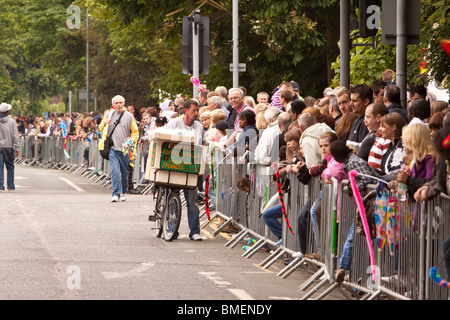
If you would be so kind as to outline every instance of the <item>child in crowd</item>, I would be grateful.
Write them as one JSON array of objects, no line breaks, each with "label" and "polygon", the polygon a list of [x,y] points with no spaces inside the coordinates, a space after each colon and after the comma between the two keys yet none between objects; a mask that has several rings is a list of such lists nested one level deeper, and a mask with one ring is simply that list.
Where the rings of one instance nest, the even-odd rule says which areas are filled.
[{"label": "child in crowd", "polygon": [[225,120],[220,120],[216,123],[215,127],[216,131],[215,132],[215,136],[213,140],[217,144],[219,148],[225,148],[226,143],[228,138],[227,135],[227,130],[230,129],[228,122]]},{"label": "child in crowd", "polygon": [[[286,180],[285,176],[292,171],[291,170],[296,167],[296,163],[300,161],[301,153],[300,149],[299,142],[301,136],[301,132],[299,128],[294,128],[285,133],[286,148],[286,157],[287,165],[279,171],[279,176],[283,181],[281,182],[283,191],[288,189],[289,180]],[[262,214],[262,218],[269,229],[278,239],[276,245],[280,245],[282,242],[282,226],[279,220],[283,215],[281,203],[271,208],[270,208]],[[284,161],[280,153],[279,162]]]},{"label": "child in crowd", "polygon": [[397,175],[397,181],[406,184],[408,192],[412,200],[416,191],[433,177],[435,173],[436,157],[435,151],[432,145],[430,135],[430,131],[426,125],[421,123],[418,123],[411,126],[405,126],[403,129],[402,137],[405,148],[411,150],[412,160],[410,163],[404,163],[408,166],[406,170],[400,170]]},{"label": "child in crowd", "polygon": [[[344,171],[348,174],[351,170],[355,170],[359,173],[380,179],[380,176],[373,168],[369,166],[367,162],[352,153],[351,149],[347,147],[344,141],[339,140],[332,143],[330,147],[330,153],[335,160],[343,165]],[[335,274],[335,280],[338,284],[344,282],[345,272],[351,270],[352,254],[354,222],[350,228],[347,239],[344,245],[338,268]],[[365,190],[367,185],[370,183],[376,184],[377,180],[371,178],[366,176],[356,175],[355,180],[358,190],[362,194]]]},{"label": "child in crowd", "polygon": [[155,124],[156,128],[163,127],[168,123],[168,121],[166,117],[158,117],[157,119],[156,117]]},{"label": "child in crowd", "polygon": [[[327,132],[319,137],[318,144],[322,153],[323,159],[322,163],[319,165],[308,167],[308,174],[313,177],[320,176],[328,166],[328,163],[332,158],[330,151],[330,147],[331,143],[338,140],[337,135],[333,132]],[[307,214],[311,202],[307,202],[298,215],[298,232],[299,236],[300,252],[294,254],[293,257],[298,258],[302,257],[306,248],[306,231],[308,223]],[[320,228],[320,205],[322,192],[320,192],[319,199],[316,199],[310,210],[311,218],[316,245],[319,252],[307,257],[310,258],[318,258],[320,253],[320,236],[319,232]],[[299,163],[296,167],[294,172],[297,172],[307,164],[303,163]],[[302,181],[303,184],[306,181]]]}]

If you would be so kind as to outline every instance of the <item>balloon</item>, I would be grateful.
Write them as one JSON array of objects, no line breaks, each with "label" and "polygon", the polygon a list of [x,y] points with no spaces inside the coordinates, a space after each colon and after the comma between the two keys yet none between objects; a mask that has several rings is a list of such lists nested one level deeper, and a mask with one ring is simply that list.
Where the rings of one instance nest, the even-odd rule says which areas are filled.
[{"label": "balloon", "polygon": [[353,191],[358,207],[362,222],[363,222],[363,226],[366,236],[366,240],[369,251],[371,261],[373,281],[376,282],[376,268],[374,256],[373,248],[370,236],[370,232],[364,207],[360,193],[358,189],[355,181],[355,177],[359,173],[355,170],[350,170],[349,175],[350,181]]},{"label": "balloon", "polygon": [[190,80],[199,90],[201,92],[205,91],[207,87],[205,86],[207,85],[201,84],[200,85],[200,80],[194,76],[190,78]]}]

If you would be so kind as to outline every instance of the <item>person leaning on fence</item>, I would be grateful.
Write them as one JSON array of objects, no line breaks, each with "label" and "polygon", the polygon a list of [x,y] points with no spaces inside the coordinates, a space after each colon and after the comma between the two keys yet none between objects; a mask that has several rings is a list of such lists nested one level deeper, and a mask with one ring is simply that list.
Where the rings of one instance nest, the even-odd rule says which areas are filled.
[{"label": "person leaning on fence", "polygon": [[411,198],[413,199],[415,192],[435,175],[436,155],[430,136],[430,131],[425,124],[420,123],[410,126],[405,126],[403,129],[402,138],[405,148],[410,150],[412,153],[412,161],[409,163],[405,163],[407,170],[400,170],[397,175],[397,182],[404,183],[407,187],[407,191]]},{"label": "person leaning on fence", "polygon": [[314,116],[310,113],[303,113],[298,119],[299,127],[302,133],[300,140],[300,145],[303,151],[306,165],[308,168],[315,165],[319,165],[323,159],[322,153],[319,147],[318,142],[318,138],[322,135],[327,132],[334,132],[326,123],[316,122]]},{"label": "person leaning on fence", "polygon": [[[299,142],[301,132],[299,128],[295,128],[288,131],[285,136],[286,146],[286,160],[284,160],[283,156],[280,152],[279,162],[278,160],[280,182],[283,192],[289,192],[289,188],[290,182],[286,175],[293,172],[292,169],[296,167],[296,165],[301,158],[301,152]],[[278,239],[277,243],[274,245],[280,245],[282,242],[282,226],[279,220],[282,218],[283,213],[281,203],[270,208],[261,215],[266,225],[269,229]]]},{"label": "person leaning on fence", "polygon": [[[194,133],[195,139],[195,145],[205,145],[205,135],[202,124],[197,120],[199,108],[199,103],[195,100],[187,100],[184,106],[184,115],[171,120],[163,127],[166,129],[174,129]],[[194,189],[184,189],[184,194],[186,201],[188,219],[188,223],[190,230],[189,236],[191,240],[199,241],[203,239],[200,235],[199,209],[196,203],[197,199],[198,187]]]},{"label": "person leaning on fence", "polygon": [[111,117],[107,116],[103,119],[99,126],[99,130],[102,131],[108,124],[108,136],[114,128],[116,128],[112,137],[113,145],[109,152],[110,170],[111,170],[112,196],[111,202],[126,201],[126,194],[128,190],[128,167],[130,160],[130,155],[122,153],[123,145],[130,137],[135,145],[139,137],[139,130],[133,115],[129,112],[124,110],[125,100],[122,96],[118,95],[112,99],[113,108]]},{"label": "person leaning on fence", "polygon": [[[313,199],[313,204],[311,208],[311,200],[309,199],[300,211],[297,218],[298,224],[298,238],[300,250],[299,252],[293,254],[293,258],[301,258],[306,252],[307,230],[309,219],[308,212],[310,215],[317,248],[320,249],[320,235],[319,235],[321,215],[320,214],[320,205],[322,193],[321,191],[318,199]],[[332,158],[329,150],[330,144],[338,139],[334,132],[329,131],[320,136],[317,142],[323,157],[322,163],[307,168],[304,162],[298,162],[296,167],[292,171],[297,174],[297,179],[305,185],[309,182],[311,177],[316,177],[321,176],[325,169],[327,169],[328,163]],[[320,252],[306,257],[319,259]]]},{"label": "person leaning on fence", "polygon": [[[415,200],[420,202],[430,200],[438,196],[442,193],[450,196],[450,147],[444,148],[442,145],[443,142],[447,137],[450,133],[450,126],[443,128],[437,132],[435,137],[433,139],[433,145],[438,154],[436,173],[432,178],[416,191],[414,195]],[[448,116],[450,121],[450,113]]]},{"label": "person leaning on fence", "polygon": [[9,112],[12,108],[11,104],[1,103],[0,106],[0,192],[4,192],[4,169],[6,166],[7,178],[7,187],[8,191],[15,191],[14,176],[14,159],[18,156],[20,149],[19,134],[15,120],[9,116]]},{"label": "person leaning on fence", "polygon": [[[333,158],[338,162],[344,164],[343,170],[348,174],[351,170],[355,170],[360,174],[368,175],[376,178],[380,178],[380,176],[374,169],[369,166],[367,162],[352,153],[351,149],[349,149],[344,141],[340,140],[333,142],[330,146],[330,151]],[[354,222],[351,226],[345,243],[343,249],[339,264],[335,274],[335,279],[337,283],[341,283],[344,281],[345,273],[351,269],[352,257],[353,238]],[[360,175],[356,175],[355,180],[359,192],[363,194],[368,184],[373,183],[374,185],[377,181],[368,177]]]},{"label": "person leaning on fence", "polygon": [[[438,161],[437,174],[428,182],[422,187],[417,190],[414,197],[417,201],[425,201],[434,199],[442,193],[450,196],[450,143],[448,142],[450,138],[450,115],[447,115],[448,119],[448,125],[444,119],[444,126],[436,135],[433,140],[433,145],[438,155],[439,160]],[[447,275],[447,279],[450,279],[450,237],[449,237],[443,241],[442,248],[444,261]],[[449,212],[447,212],[446,214],[448,219]]]}]

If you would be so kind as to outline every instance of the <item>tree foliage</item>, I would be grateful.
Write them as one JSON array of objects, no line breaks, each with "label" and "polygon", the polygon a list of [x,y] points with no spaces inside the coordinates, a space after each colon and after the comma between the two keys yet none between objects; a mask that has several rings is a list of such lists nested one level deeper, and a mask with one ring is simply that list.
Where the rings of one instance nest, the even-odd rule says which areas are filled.
[{"label": "tree foliage", "polygon": [[[449,74],[450,66],[450,59],[441,48],[440,43],[441,40],[450,38],[450,22],[448,18],[450,14],[450,4],[448,1],[434,0],[421,0],[421,41],[420,45],[408,45],[407,66],[407,81],[409,85],[414,85],[419,84],[426,85],[429,81],[434,80],[438,81],[443,87],[450,88]],[[388,68],[394,70],[396,69],[396,47],[382,43],[381,38],[381,28],[376,35],[376,49],[369,46],[353,46],[350,53],[350,80],[352,84],[360,84],[365,83],[369,85],[373,81],[380,78],[384,69]],[[372,38],[358,38],[358,30],[351,31],[351,38],[355,44],[368,44],[372,42]],[[340,56],[336,60],[332,65],[337,74],[332,82],[333,87],[339,85],[340,77]],[[425,58],[426,64],[426,72],[420,68]]]},{"label": "tree foliage", "polygon": [[[37,113],[48,110],[49,101],[66,99],[68,92],[86,89],[86,35],[89,34],[90,69],[90,87],[98,91],[99,110],[108,108],[113,95],[123,94],[128,103],[142,107],[156,104],[162,91],[174,95],[190,96],[193,90],[188,75],[182,74],[182,18],[189,15],[201,3],[201,14],[210,18],[210,71],[208,75],[201,75],[201,80],[210,90],[221,84],[229,88],[233,85],[229,66],[232,62],[232,0],[208,1],[204,3],[194,0],[3,0],[0,15],[0,26],[2,33],[0,40],[0,100],[11,102],[18,113]],[[240,84],[247,88],[249,94],[254,96],[260,91],[272,92],[283,80],[294,80],[298,82],[304,95],[320,96],[324,87],[339,84],[339,0],[282,0],[276,1],[248,0],[239,2],[239,62],[247,64],[247,71],[240,74]],[[413,83],[424,79],[415,77],[420,72],[421,54],[426,58],[429,78],[448,85],[449,58],[440,47],[440,40],[450,36],[449,0],[422,0],[422,23],[421,46],[408,46],[408,82]],[[385,68],[395,69],[395,46],[382,45],[379,33],[376,48],[357,46],[351,50],[351,83],[369,83],[380,76]],[[69,29],[66,24],[69,15],[66,10],[71,4],[79,5],[81,14],[80,29]],[[351,0],[351,19],[357,18],[358,0]],[[86,30],[86,7],[90,12],[90,29]],[[354,43],[368,42],[372,39],[358,39],[356,34],[352,34]]]}]

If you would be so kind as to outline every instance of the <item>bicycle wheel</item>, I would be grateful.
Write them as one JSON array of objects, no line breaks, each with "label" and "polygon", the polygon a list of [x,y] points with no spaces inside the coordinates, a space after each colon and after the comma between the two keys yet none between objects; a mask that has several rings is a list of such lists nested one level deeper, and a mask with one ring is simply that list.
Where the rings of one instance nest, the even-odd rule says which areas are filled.
[{"label": "bicycle wheel", "polygon": [[163,232],[163,236],[166,241],[172,241],[178,237],[178,231],[180,224],[181,220],[182,208],[181,200],[179,195],[177,192],[173,192],[168,196],[167,206],[164,211],[162,225]]}]

